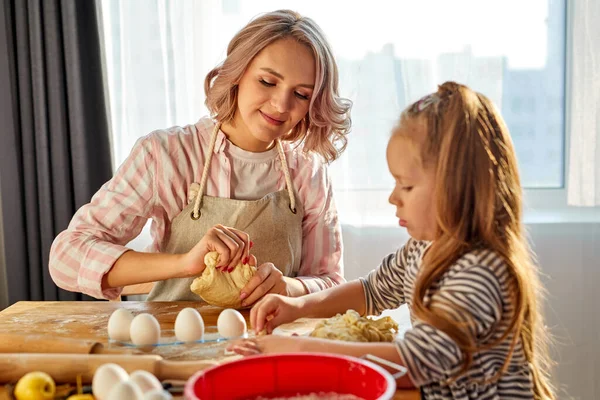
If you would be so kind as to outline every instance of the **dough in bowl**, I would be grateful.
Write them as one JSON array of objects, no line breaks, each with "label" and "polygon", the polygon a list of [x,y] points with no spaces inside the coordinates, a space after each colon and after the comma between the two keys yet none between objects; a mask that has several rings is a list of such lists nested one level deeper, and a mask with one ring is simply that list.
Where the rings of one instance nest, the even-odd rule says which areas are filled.
[{"label": "dough in bowl", "polygon": [[232,308],[237,309],[241,308],[240,291],[256,273],[256,267],[245,264],[238,264],[232,272],[222,272],[216,269],[220,255],[216,252],[208,252],[204,259],[206,267],[201,276],[197,277],[192,283],[190,287],[191,291],[198,295],[209,304],[225,308]]},{"label": "dough in bowl", "polygon": [[338,314],[331,318],[321,321],[312,332],[309,336],[321,338],[354,342],[389,342],[393,341],[398,329],[398,325],[391,317],[387,316],[376,320],[365,317],[361,317],[357,311],[353,310],[347,310],[345,314]]}]

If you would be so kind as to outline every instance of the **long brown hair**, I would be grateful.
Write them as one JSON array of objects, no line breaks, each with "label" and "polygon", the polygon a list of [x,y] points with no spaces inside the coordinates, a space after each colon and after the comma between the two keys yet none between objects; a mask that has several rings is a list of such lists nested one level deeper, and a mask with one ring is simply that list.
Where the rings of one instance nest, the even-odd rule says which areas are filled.
[{"label": "long brown hair", "polygon": [[[515,151],[508,129],[498,111],[489,99],[465,86],[452,82],[446,82],[434,93],[409,106],[403,113],[395,134],[411,137],[423,129],[407,129],[413,124],[426,125],[426,138],[413,138],[421,144],[421,161],[424,166],[434,168],[436,181],[435,192],[438,230],[435,239],[426,254],[415,285],[412,309],[414,317],[443,331],[457,343],[466,358],[462,368],[453,380],[469,369],[475,352],[494,347],[512,334],[512,341],[508,357],[500,371],[492,380],[497,380],[508,367],[518,339],[521,339],[525,355],[532,366],[535,399],[554,399],[554,390],[550,382],[549,372],[551,364],[548,352],[549,339],[541,311],[541,301],[543,290],[532,254],[525,236],[522,220],[522,194]],[[441,310],[428,307],[424,301],[427,292],[462,255],[476,248],[488,248],[503,258],[513,278],[513,297],[509,299],[515,310],[506,331],[493,343],[479,344],[464,324],[455,321]]]},{"label": "long brown hair", "polygon": [[292,142],[304,142],[304,151],[313,151],[329,162],[337,159],[347,146],[347,136],[351,127],[350,113],[352,102],[339,96],[338,90],[339,78],[337,65],[330,46],[319,26],[311,19],[289,10],[278,10],[258,16],[245,26],[233,37],[228,46],[226,59],[208,73],[205,79],[206,105],[212,117],[221,122],[227,122],[233,120],[237,107],[237,84],[255,56],[267,46],[280,39],[291,38],[305,45],[313,52],[316,62],[316,82],[307,115],[282,139]]}]

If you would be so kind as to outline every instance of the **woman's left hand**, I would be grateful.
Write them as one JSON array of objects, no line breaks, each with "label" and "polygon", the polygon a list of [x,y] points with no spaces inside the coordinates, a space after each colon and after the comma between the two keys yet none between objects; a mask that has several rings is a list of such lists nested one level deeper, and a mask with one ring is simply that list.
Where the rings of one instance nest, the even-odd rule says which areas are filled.
[{"label": "woman's left hand", "polygon": [[288,352],[301,352],[308,339],[301,337],[294,337],[275,335],[266,335],[248,339],[241,339],[230,344],[226,350],[233,351],[238,354],[246,356],[260,354],[270,354]]},{"label": "woman's left hand", "polygon": [[268,293],[280,294],[285,296],[289,296],[288,285],[282,272],[271,263],[265,263],[259,266],[256,273],[244,287],[241,291],[240,298],[242,301],[242,306],[246,306],[251,305]]}]

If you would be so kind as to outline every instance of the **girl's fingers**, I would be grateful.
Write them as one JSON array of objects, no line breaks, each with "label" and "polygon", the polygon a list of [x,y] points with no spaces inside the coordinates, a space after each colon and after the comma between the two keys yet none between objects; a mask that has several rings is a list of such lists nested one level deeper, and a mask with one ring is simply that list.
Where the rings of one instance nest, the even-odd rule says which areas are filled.
[{"label": "girl's fingers", "polygon": [[265,326],[265,327],[267,334],[272,334],[274,329],[274,324],[270,321],[268,321]]},{"label": "girl's fingers", "polygon": [[250,325],[254,330],[256,327],[256,318],[258,310],[261,307],[264,300],[264,299],[258,302],[251,308],[249,317],[250,319]]},{"label": "girl's fingers", "polygon": [[265,307],[265,298],[263,298],[252,307],[250,311],[250,326],[256,330],[257,325],[258,321],[258,314],[261,308]]},{"label": "girl's fingers", "polygon": [[286,314],[277,312],[278,313],[272,313],[271,315],[267,316],[266,323],[266,331],[268,334],[272,334],[274,329],[278,326],[281,325],[281,320],[284,316]]},{"label": "girl's fingers", "polygon": [[277,316],[278,312],[277,306],[272,299],[266,299],[258,303],[253,309],[257,309],[254,315],[253,326],[256,334],[260,333],[264,329],[267,322],[268,321]]},{"label": "girl's fingers", "polygon": [[234,343],[227,347],[227,350],[236,352],[237,354],[246,355],[251,355],[260,354],[261,350],[255,340],[246,339],[241,341]]}]

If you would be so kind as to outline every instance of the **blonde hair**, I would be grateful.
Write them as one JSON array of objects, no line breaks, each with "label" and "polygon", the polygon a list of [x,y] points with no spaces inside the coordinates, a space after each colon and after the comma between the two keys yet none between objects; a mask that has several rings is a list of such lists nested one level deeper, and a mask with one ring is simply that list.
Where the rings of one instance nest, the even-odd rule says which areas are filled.
[{"label": "blonde hair", "polygon": [[[531,365],[535,399],[555,399],[549,375],[551,365],[548,349],[549,339],[541,312],[542,285],[525,236],[522,221],[522,194],[515,151],[507,128],[500,114],[489,99],[465,86],[452,82],[446,82],[439,87],[437,92],[425,97],[407,108],[403,113],[394,134],[405,136],[419,144],[422,165],[435,171],[435,192],[438,230],[434,241],[425,256],[415,285],[412,309],[414,317],[442,330],[458,344],[465,356],[465,361],[461,370],[452,380],[466,372],[472,362],[474,353],[496,346],[513,333],[509,355],[502,368],[492,380],[496,380],[508,369],[518,338],[521,339],[525,354]],[[427,307],[424,302],[425,294],[459,257],[476,248],[486,248],[494,251],[503,258],[513,278],[514,292],[511,301],[515,309],[508,328],[497,341],[480,346],[468,329],[439,310]],[[426,137],[415,137],[420,132],[426,127]]]},{"label": "blonde hair", "polygon": [[284,139],[293,142],[304,142],[304,150],[317,152],[328,162],[335,160],[347,146],[347,135],[351,126],[350,111],[352,102],[338,96],[338,69],[331,49],[322,31],[314,21],[295,12],[287,10],[279,10],[258,16],[237,33],[229,43],[226,60],[209,72],[205,79],[206,105],[215,119],[221,122],[230,122],[234,117],[237,106],[238,83],[250,63],[259,52],[275,41],[290,37],[305,45],[312,50],[316,61],[316,82],[307,115],[298,123]]}]

